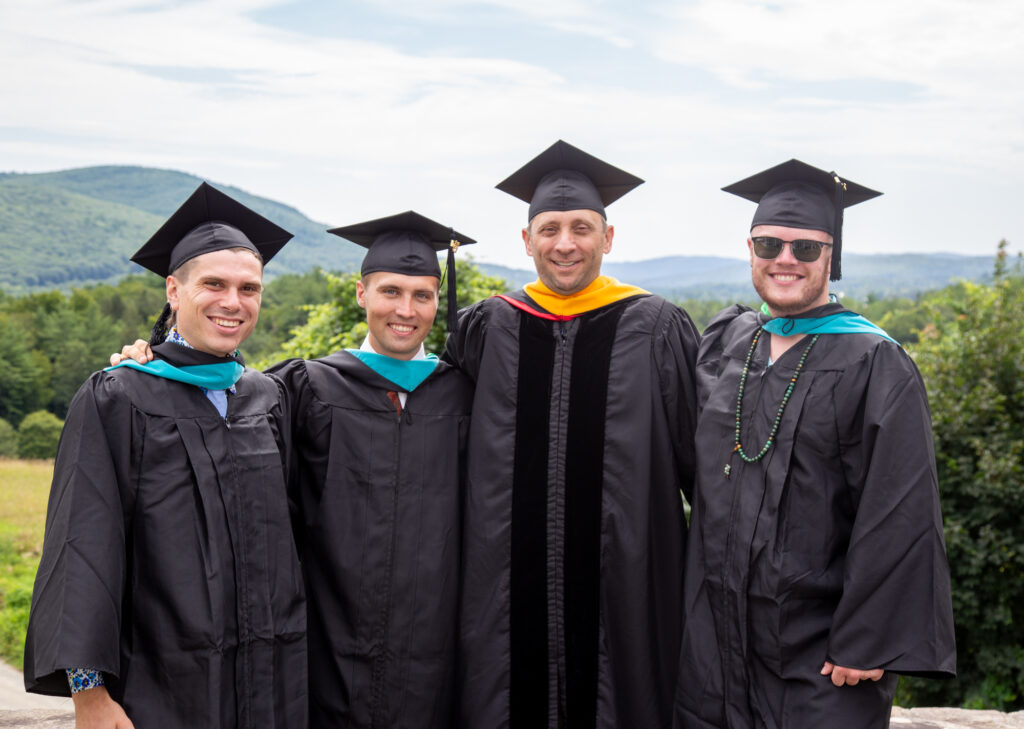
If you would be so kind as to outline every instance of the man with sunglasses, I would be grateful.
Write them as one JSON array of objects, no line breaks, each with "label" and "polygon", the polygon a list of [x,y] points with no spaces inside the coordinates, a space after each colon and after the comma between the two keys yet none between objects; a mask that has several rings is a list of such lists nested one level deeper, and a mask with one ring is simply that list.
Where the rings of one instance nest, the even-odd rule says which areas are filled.
[{"label": "man with sunglasses", "polygon": [[723,189],[758,203],[748,240],[753,284],[764,303],[759,312],[737,304],[717,315],[704,333],[698,359],[698,472],[685,577],[685,627],[676,700],[676,726],[687,729],[740,728],[887,727],[898,674],[941,677],[955,675],[953,621],[927,398],[919,373],[906,352],[882,330],[829,298],[828,281],[840,279],[842,209],[881,194],[793,159]]}]

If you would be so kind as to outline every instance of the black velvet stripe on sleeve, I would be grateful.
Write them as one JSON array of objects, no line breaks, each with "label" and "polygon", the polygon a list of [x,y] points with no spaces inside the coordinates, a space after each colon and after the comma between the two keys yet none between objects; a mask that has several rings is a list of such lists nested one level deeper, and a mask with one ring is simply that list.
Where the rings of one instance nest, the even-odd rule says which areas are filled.
[{"label": "black velvet stripe on sleeve", "polygon": [[547,725],[548,705],[548,677],[546,555],[548,437],[550,394],[555,344],[549,322],[523,315],[520,319],[516,433],[514,459],[511,536],[510,677],[510,729],[532,729]]},{"label": "black velvet stripe on sleeve", "polygon": [[582,320],[573,353],[566,460],[566,482],[564,615],[566,643],[566,729],[593,729],[596,721],[602,495],[604,464],[605,415],[610,361],[617,325],[623,310],[623,306],[615,306]]}]

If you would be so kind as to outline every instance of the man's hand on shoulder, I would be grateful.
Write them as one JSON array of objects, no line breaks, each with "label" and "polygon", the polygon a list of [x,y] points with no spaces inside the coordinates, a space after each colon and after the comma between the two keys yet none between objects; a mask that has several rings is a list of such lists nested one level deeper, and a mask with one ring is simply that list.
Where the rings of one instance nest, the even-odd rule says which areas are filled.
[{"label": "man's hand on shoulder", "polygon": [[100,686],[95,688],[84,690],[74,694],[72,698],[75,707],[76,729],[134,729],[134,725],[130,721],[122,707],[111,698],[105,686]]},{"label": "man's hand on shoulder", "polygon": [[137,339],[134,343],[123,347],[120,354],[115,353],[110,356],[110,365],[115,366],[128,359],[133,359],[142,364],[143,364],[153,359],[152,351],[149,345],[145,340]]},{"label": "man's hand on shoulder", "polygon": [[826,661],[823,666],[820,673],[824,676],[831,676],[832,683],[837,687],[845,685],[853,686],[863,680],[879,681],[884,674],[884,669],[877,669],[865,670],[849,668],[838,666]]}]

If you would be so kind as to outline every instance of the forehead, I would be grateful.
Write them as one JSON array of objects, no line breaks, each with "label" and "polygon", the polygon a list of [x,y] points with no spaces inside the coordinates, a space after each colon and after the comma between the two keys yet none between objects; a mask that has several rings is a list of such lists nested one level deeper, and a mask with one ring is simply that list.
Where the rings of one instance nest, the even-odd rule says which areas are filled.
[{"label": "forehead", "polygon": [[424,290],[437,291],[441,280],[435,276],[426,275],[416,276],[391,272],[378,271],[362,276],[364,286],[376,288],[387,287],[414,290]]},{"label": "forehead", "polygon": [[262,280],[263,267],[261,263],[252,252],[246,250],[232,249],[226,249],[200,255],[189,261],[192,276],[215,276],[221,278],[236,278],[240,280]]},{"label": "forehead", "polygon": [[600,227],[604,219],[598,212],[587,209],[577,209],[579,210],[557,211],[548,211],[540,213],[533,218],[530,222],[533,227],[539,226],[551,223],[562,224],[574,224],[578,222],[586,222],[596,227]]},{"label": "forehead", "polygon": [[779,238],[785,241],[801,239],[830,243],[834,240],[829,233],[819,230],[772,225],[758,225],[753,228],[750,233],[751,237],[765,236]]}]

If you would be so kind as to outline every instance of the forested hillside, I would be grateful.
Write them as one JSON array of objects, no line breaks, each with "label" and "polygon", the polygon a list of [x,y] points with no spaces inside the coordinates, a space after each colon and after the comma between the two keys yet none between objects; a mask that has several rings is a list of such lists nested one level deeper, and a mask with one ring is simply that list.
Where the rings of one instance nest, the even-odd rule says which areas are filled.
[{"label": "forested hillside", "polygon": [[[23,293],[115,282],[123,275],[141,270],[127,259],[200,183],[200,178],[182,172],[138,167],[105,166],[36,174],[0,173],[0,289],[10,293]],[[752,295],[743,240],[725,252],[736,257],[679,255],[638,261],[619,260],[636,257],[635,242],[622,235],[605,261],[605,273],[672,299],[743,299]],[[844,277],[834,290],[855,298],[909,296],[945,286],[957,279],[990,281],[991,255],[967,256],[944,254],[858,254],[856,242],[850,241],[844,255]],[[267,270],[268,281],[284,273],[306,273],[318,265],[331,270],[350,271],[358,267],[361,249],[325,232],[326,225],[310,220],[294,208],[214,181],[211,182],[296,235]],[[530,261],[524,254],[520,269],[481,263],[483,273],[505,279],[513,288],[535,278]],[[518,240],[517,230],[510,229],[510,240]]]},{"label": "forested hillside", "polygon": [[[106,166],[38,174],[0,174],[0,287],[11,294],[100,283],[112,283],[124,275],[142,270],[128,259],[203,180],[187,173],[147,168]],[[293,208],[211,180],[213,184],[296,235],[294,241],[282,251],[267,270],[268,280],[285,273],[305,273],[322,264],[338,270],[352,270],[362,258],[357,248],[325,232],[326,225],[310,220]]]}]

